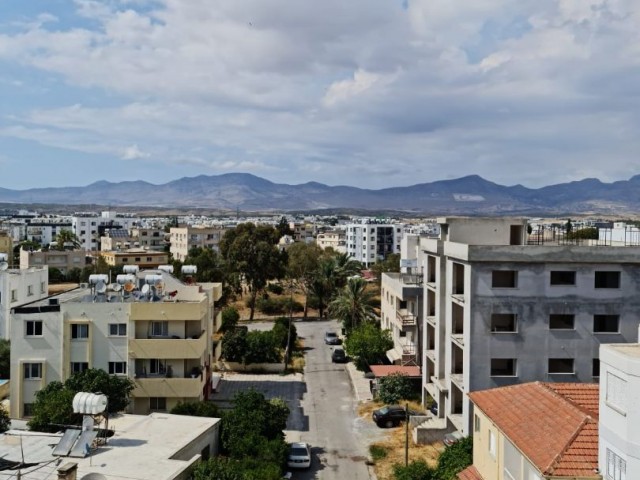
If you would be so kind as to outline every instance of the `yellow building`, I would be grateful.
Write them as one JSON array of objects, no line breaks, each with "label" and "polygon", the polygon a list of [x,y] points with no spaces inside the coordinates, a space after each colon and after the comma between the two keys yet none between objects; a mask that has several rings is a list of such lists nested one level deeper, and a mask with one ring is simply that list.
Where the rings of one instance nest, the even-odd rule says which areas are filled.
[{"label": "yellow building", "polygon": [[8,263],[11,265],[13,256],[13,244],[11,236],[5,231],[0,231],[0,254],[6,254],[8,258]]},{"label": "yellow building", "polygon": [[136,265],[143,269],[150,269],[157,268],[158,266],[167,264],[169,260],[169,255],[164,252],[159,252],[140,249],[131,249],[123,251],[102,251],[98,253],[105,259],[107,264],[112,266],[129,265]]}]

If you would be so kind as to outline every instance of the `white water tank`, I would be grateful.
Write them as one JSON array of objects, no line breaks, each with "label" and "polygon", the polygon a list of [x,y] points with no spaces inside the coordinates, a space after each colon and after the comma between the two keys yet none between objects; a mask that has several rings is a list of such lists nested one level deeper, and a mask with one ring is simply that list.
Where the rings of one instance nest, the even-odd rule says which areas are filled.
[{"label": "white water tank", "polygon": [[145,276],[145,283],[149,285],[156,285],[162,282],[163,278],[162,275],[152,274],[150,274]]},{"label": "white water tank", "polygon": [[94,285],[100,282],[102,282],[106,284],[109,280],[109,276],[105,274],[93,274],[89,276],[89,283]]},{"label": "white water tank", "polygon": [[174,272],[174,269],[172,265],[162,265],[158,267],[158,270],[171,274]]},{"label": "white water tank", "polygon": [[139,272],[139,266],[137,265],[125,265],[123,268],[123,273],[128,274],[135,274]]},{"label": "white water tank", "polygon": [[197,273],[197,266],[195,265],[183,265],[181,269],[182,274],[188,275],[192,275]]},{"label": "white water tank", "polygon": [[78,392],[74,397],[72,404],[74,413],[96,415],[105,411],[108,401],[106,395],[84,392]]}]

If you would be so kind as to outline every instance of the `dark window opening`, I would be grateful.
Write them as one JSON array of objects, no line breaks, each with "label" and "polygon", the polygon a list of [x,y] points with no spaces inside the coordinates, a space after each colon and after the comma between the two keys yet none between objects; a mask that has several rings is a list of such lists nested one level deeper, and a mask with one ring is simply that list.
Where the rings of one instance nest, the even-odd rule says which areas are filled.
[{"label": "dark window opening", "polygon": [[594,333],[619,333],[619,315],[594,315],[594,325],[593,329]]},{"label": "dark window opening", "polygon": [[492,271],[492,288],[517,288],[517,271],[505,270],[501,270],[497,271]]},{"label": "dark window opening", "polygon": [[491,376],[516,376],[516,359],[491,359]]},{"label": "dark window opening", "polygon": [[491,314],[491,332],[517,332],[517,314]]},{"label": "dark window opening", "polygon": [[620,288],[620,271],[595,271],[595,288]]},{"label": "dark window opening", "polygon": [[549,317],[549,329],[568,330],[573,330],[575,327],[575,316],[572,314],[551,314]]},{"label": "dark window opening", "polygon": [[572,271],[550,271],[550,285],[576,285],[576,272]]},{"label": "dark window opening", "polygon": [[574,374],[574,359],[562,358],[550,358],[548,361],[548,374]]}]

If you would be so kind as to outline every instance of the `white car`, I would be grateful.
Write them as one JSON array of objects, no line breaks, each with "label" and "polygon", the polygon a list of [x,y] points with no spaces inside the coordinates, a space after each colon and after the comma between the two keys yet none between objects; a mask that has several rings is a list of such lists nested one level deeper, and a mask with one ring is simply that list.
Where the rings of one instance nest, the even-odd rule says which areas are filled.
[{"label": "white car", "polygon": [[311,454],[309,444],[302,442],[291,443],[287,459],[287,464],[289,468],[294,468],[305,469],[311,467]]}]

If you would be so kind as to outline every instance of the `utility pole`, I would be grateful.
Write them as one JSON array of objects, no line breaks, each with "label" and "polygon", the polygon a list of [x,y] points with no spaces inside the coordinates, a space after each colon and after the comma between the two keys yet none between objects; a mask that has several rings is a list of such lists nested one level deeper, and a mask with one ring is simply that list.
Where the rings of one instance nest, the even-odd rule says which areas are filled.
[{"label": "utility pole", "polygon": [[409,451],[408,449],[409,445],[408,441],[409,437],[409,407],[408,402],[405,407],[405,466],[408,466]]}]

